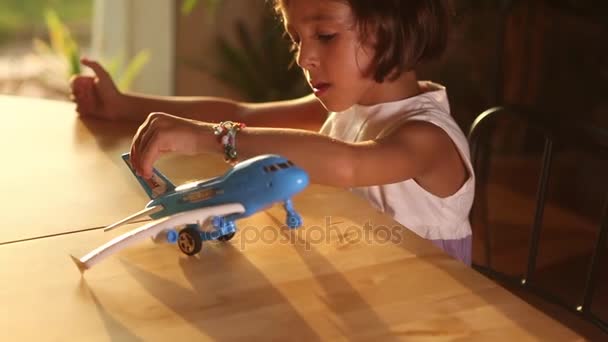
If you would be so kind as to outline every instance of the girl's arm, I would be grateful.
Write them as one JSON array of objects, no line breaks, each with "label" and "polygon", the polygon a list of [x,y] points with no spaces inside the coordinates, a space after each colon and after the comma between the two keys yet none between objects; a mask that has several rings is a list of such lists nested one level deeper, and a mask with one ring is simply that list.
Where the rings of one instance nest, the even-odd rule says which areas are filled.
[{"label": "girl's arm", "polygon": [[[308,172],[312,182],[316,183],[345,188],[394,183],[422,176],[436,164],[436,159],[445,156],[445,150],[449,150],[452,145],[451,141],[441,129],[427,124],[407,124],[386,138],[354,143],[348,143],[314,132],[291,129],[259,128],[245,129],[237,133],[236,145],[240,160],[258,155],[270,153],[282,155],[303,168]],[[206,141],[204,150],[215,150],[221,153],[223,148],[215,141]]]},{"label": "girl's arm", "polygon": [[141,122],[152,112],[167,112],[181,117],[209,122],[232,121],[242,122],[249,126],[268,127],[285,127],[318,130],[327,116],[327,111],[313,94],[298,99],[263,103],[248,103],[233,101],[225,98],[209,97],[185,97],[151,96],[136,94],[125,94],[126,110]]},{"label": "girl's arm", "polygon": [[77,106],[76,110],[83,116],[88,116],[113,120],[129,120],[143,123],[151,112],[169,112],[181,117],[210,122],[218,122],[223,120],[240,121],[252,126],[291,127],[309,129],[318,129],[327,116],[327,112],[319,101],[312,94],[298,99],[257,104],[236,102],[226,99],[211,97],[185,97],[153,96],[120,92],[108,72],[96,61],[83,58],[82,63],[90,68],[95,72],[95,76],[77,76],[72,79],[71,84],[73,99]]},{"label": "girl's arm", "polygon": [[[308,172],[312,182],[340,187],[355,187],[393,183],[413,178],[425,183],[427,175],[434,179],[428,183],[439,184],[438,192],[447,192],[451,189],[458,189],[463,181],[465,170],[458,153],[450,139],[444,131],[429,123],[414,122],[405,124],[386,138],[356,143],[347,143],[313,132],[295,129],[259,128],[246,127],[236,134],[236,147],[240,160],[262,154],[278,154],[290,159]],[[153,163],[164,153],[171,152],[194,154],[205,152],[223,153],[223,148],[213,133],[213,124],[183,119],[163,113],[156,113],[151,115],[141,127],[134,140],[131,150],[132,161],[138,173],[146,177],[150,177]],[[437,173],[438,168],[448,172]]]}]

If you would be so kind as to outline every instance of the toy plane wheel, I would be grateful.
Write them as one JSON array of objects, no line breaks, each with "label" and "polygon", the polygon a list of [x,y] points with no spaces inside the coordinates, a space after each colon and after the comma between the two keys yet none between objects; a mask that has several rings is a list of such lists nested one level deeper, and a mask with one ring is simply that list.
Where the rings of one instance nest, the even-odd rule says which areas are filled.
[{"label": "toy plane wheel", "polygon": [[226,242],[232,239],[235,235],[235,234],[236,233],[232,232],[219,237],[218,240],[224,242]]},{"label": "toy plane wheel", "polygon": [[197,228],[193,227],[186,227],[180,231],[177,242],[178,246],[183,253],[190,256],[197,254],[201,250],[202,246],[202,240],[199,232]]},{"label": "toy plane wheel", "polygon": [[287,216],[286,223],[288,227],[292,229],[298,228],[303,225],[302,219],[300,215],[296,213],[289,213]]}]

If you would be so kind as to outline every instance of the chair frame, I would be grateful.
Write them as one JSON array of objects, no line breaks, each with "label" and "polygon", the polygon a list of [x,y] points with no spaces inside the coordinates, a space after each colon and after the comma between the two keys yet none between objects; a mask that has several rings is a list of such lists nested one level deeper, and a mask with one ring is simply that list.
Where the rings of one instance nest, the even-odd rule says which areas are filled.
[{"label": "chair frame", "polygon": [[[481,216],[485,229],[484,247],[485,251],[485,265],[473,264],[475,269],[491,278],[509,284],[525,288],[532,293],[552,303],[559,305],[568,310],[579,315],[594,324],[608,334],[608,323],[595,315],[591,310],[593,297],[597,286],[601,255],[608,235],[608,193],[604,198],[599,231],[588,269],[581,303],[575,307],[560,298],[537,286],[533,282],[535,271],[548,183],[552,165],[555,142],[562,142],[566,139],[570,145],[585,146],[593,152],[608,155],[608,131],[575,122],[566,122],[555,117],[526,108],[514,106],[490,108],[479,115],[474,121],[470,129],[468,138],[470,143],[472,162],[476,171],[478,186],[483,186],[483,191],[479,191],[476,200],[476,208],[481,211]],[[540,130],[544,138],[544,146],[541,173],[536,193],[536,205],[528,253],[527,267],[524,275],[520,278],[504,274],[493,269],[491,254],[491,228],[487,221],[487,196],[485,186],[489,165],[488,150],[483,144],[484,134],[489,134],[498,117],[509,114],[516,115],[530,126]]]}]

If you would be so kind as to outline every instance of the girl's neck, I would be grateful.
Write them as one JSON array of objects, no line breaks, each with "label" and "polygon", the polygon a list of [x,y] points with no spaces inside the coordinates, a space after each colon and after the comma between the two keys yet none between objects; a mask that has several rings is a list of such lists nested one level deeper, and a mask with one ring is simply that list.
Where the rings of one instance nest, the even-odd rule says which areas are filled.
[{"label": "girl's neck", "polygon": [[422,92],[415,71],[409,71],[404,73],[398,78],[392,81],[387,80],[382,83],[374,83],[368,90],[365,97],[361,99],[358,104],[368,106],[382,103],[393,102],[406,99],[421,94]]}]

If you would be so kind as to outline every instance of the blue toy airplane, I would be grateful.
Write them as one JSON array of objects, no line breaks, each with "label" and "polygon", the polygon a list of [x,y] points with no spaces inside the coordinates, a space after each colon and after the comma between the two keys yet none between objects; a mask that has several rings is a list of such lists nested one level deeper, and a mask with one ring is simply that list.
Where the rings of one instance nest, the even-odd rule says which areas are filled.
[{"label": "blue toy airplane", "polygon": [[[151,217],[154,221],[120,236],[101,246],[79,259],[71,257],[82,272],[108,256],[146,237],[151,237],[157,242],[176,243],[182,252],[188,255],[193,255],[201,251],[202,241],[213,240],[229,241],[236,232],[235,220],[246,217],[282,201],[286,212],[286,225],[291,228],[298,228],[302,223],[301,217],[293,208],[291,197],[304,189],[309,184],[309,178],[305,171],[284,158],[276,155],[264,155],[249,159],[237,164],[224,175],[211,179],[184,184],[176,187],[157,169],[153,169],[153,177],[147,180],[136,175],[127,153],[121,156],[151,199],[143,210],[105,228],[105,232],[146,216]],[[211,219],[212,231],[204,231],[200,229],[202,225],[207,219]]]}]

